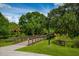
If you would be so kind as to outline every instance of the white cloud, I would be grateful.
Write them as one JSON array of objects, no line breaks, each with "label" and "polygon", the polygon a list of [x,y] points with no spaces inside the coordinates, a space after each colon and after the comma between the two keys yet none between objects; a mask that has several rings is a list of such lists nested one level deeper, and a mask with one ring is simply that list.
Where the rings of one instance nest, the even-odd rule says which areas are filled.
[{"label": "white cloud", "polygon": [[0,4],[0,8],[9,9],[12,7],[6,4]]},{"label": "white cloud", "polygon": [[5,14],[6,19],[7,17],[10,22],[14,22],[18,23],[19,21],[20,16],[23,14],[28,13],[26,12],[30,12],[37,11],[35,9],[31,8],[28,7],[24,8],[13,7],[7,4],[0,4],[0,9],[2,12],[4,16]]},{"label": "white cloud", "polygon": [[25,14],[25,13],[34,11],[34,9],[32,9],[26,8],[28,9],[22,8],[12,7],[12,6],[5,4],[0,4],[0,10],[6,18],[9,18],[7,19],[11,22],[15,22],[18,23],[19,21],[20,16],[23,14]]},{"label": "white cloud", "polygon": [[45,7],[41,5],[41,9],[40,12],[44,14],[46,17],[48,13],[51,9],[52,9],[57,8],[58,8],[59,4],[60,3],[54,3],[56,4],[52,5],[52,8],[50,8],[50,5],[46,5],[46,7]]},{"label": "white cloud", "polygon": [[20,14],[25,13],[29,11],[33,11],[35,9],[27,8],[29,7],[23,8],[13,7],[7,4],[0,4],[0,10],[4,10],[10,12],[11,13],[15,13]]},{"label": "white cloud", "polygon": [[[18,19],[20,18],[17,16],[6,16],[10,22],[13,22],[18,23],[20,21]],[[11,21],[11,19],[12,19],[12,20]]]},{"label": "white cloud", "polygon": [[65,4],[63,3],[55,3],[54,5],[56,8],[60,6],[63,6]]},{"label": "white cloud", "polygon": [[48,13],[50,9],[49,6],[44,7],[44,6],[41,5],[41,9],[43,10],[41,10],[44,15],[47,16],[47,12]]},{"label": "white cloud", "polygon": [[18,18],[19,19],[21,15],[16,15],[15,17],[15,14],[11,14],[5,13],[7,14],[3,13],[4,16],[11,22],[19,23],[17,22],[19,22]]},{"label": "white cloud", "polygon": [[[3,14],[4,15],[6,16],[6,19],[7,17],[10,22],[14,22],[18,23],[19,19],[21,15],[27,13],[27,12],[40,11],[38,12],[45,14],[43,15],[47,16],[47,14],[50,10],[50,6],[47,6],[45,7],[41,5],[40,8],[40,10],[35,9],[28,7],[25,8],[13,7],[7,4],[0,4],[0,10]],[[54,4],[53,8],[54,7],[55,8],[59,6],[61,4]]]}]

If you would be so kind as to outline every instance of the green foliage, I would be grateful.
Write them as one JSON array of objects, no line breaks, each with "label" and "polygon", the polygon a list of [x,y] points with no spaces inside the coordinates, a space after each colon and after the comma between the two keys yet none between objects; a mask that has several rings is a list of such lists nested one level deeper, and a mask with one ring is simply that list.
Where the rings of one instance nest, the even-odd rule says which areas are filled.
[{"label": "green foliage", "polygon": [[[52,43],[57,44],[57,45],[61,45],[62,46],[63,44],[61,42],[65,42],[65,45],[64,46],[66,46],[66,47],[71,47],[71,48],[79,48],[79,36],[77,36],[73,38],[70,38],[68,35],[60,35],[58,34],[56,37],[52,39]],[[62,41],[60,42],[60,41]],[[60,43],[60,44],[59,44]]]},{"label": "green foliage", "polygon": [[0,12],[0,38],[7,38],[9,34],[9,27],[8,29],[9,22]]},{"label": "green foliage", "polygon": [[20,31],[19,33],[20,30],[19,25],[15,23],[7,21],[9,20],[7,19],[0,13],[0,39],[7,38],[14,36],[16,36],[20,35]]},{"label": "green foliage", "polygon": [[75,48],[79,48],[79,36],[76,36],[74,39],[73,43],[75,44],[73,44]]},{"label": "green foliage", "polygon": [[74,43],[74,47],[79,48],[79,40],[75,40]]},{"label": "green foliage", "polygon": [[56,37],[51,41],[54,43],[58,45],[62,45],[60,46],[64,45],[63,46],[71,47],[73,44],[73,39],[72,39],[67,35],[63,35],[57,34]]},{"label": "green foliage", "polygon": [[40,34],[43,34],[44,32],[45,27],[46,29],[46,24],[45,26],[46,20],[45,22],[46,18],[43,14],[41,14],[38,12],[31,12],[33,13],[28,13],[24,15],[21,16],[19,20],[19,24],[22,32],[25,32],[23,33],[31,35],[38,34],[36,35]]},{"label": "green foliage", "polygon": [[55,32],[62,34],[67,34],[71,37],[74,37],[79,35],[79,21],[78,17],[79,13],[78,10],[79,6],[78,8],[79,4],[64,4],[63,6],[59,6],[58,8],[51,10],[48,14],[49,19],[50,18],[52,22],[50,22],[51,24],[51,28],[53,28]]},{"label": "green foliage", "polygon": [[19,36],[20,34],[20,29],[19,25],[13,22],[10,22],[9,24],[9,28],[10,36],[9,34],[10,37],[15,36]]},{"label": "green foliage", "polygon": [[19,24],[22,32],[26,34],[34,35],[35,34],[43,34],[48,33],[49,23],[50,25],[50,30],[49,28],[50,32],[54,32],[62,34],[68,34],[68,36],[73,37],[78,36],[79,32],[79,25],[78,27],[79,23],[78,17],[79,15],[79,11],[78,13],[79,6],[78,8],[79,4],[62,4],[64,5],[60,6],[59,7],[54,9],[49,12],[47,17],[46,17],[42,14],[41,14],[38,12],[30,12],[32,13],[28,12],[27,14],[21,16],[19,20]]},{"label": "green foliage", "polygon": [[55,38],[54,36],[54,40],[61,40],[70,41],[72,39],[67,35],[63,35],[57,34]]}]

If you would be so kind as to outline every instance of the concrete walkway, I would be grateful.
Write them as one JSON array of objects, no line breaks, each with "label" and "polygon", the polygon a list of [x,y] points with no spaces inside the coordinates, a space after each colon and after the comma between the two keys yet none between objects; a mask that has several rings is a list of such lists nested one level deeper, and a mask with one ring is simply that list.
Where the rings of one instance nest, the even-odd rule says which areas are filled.
[{"label": "concrete walkway", "polygon": [[48,55],[34,53],[26,52],[15,51],[16,49],[21,48],[27,46],[27,41],[13,45],[2,47],[0,47],[0,56],[46,56]]}]

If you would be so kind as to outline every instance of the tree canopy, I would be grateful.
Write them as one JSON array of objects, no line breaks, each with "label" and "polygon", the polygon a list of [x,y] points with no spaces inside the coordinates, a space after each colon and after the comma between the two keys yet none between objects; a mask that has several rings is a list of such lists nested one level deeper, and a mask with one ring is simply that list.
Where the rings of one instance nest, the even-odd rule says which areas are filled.
[{"label": "tree canopy", "polygon": [[73,36],[75,36],[79,34],[79,25],[78,27],[79,23],[79,18],[78,20],[79,12],[79,6],[78,8],[79,4],[64,4],[63,6],[59,6],[59,7],[53,10],[52,10],[48,13],[48,17],[52,20],[52,25],[51,26],[55,29],[55,33],[56,32],[64,34],[67,34]]},{"label": "tree canopy", "polygon": [[45,26],[46,22],[46,17],[42,14],[41,14],[38,12],[30,12],[32,13],[28,13],[26,14],[21,16],[19,22],[20,27],[23,33],[24,32],[26,34],[32,35],[37,34],[41,34],[45,33],[46,25]]},{"label": "tree canopy", "polygon": [[8,19],[5,18],[2,14],[1,12],[0,14],[0,38],[7,37],[7,36],[9,33],[9,28],[8,27],[9,23]]}]

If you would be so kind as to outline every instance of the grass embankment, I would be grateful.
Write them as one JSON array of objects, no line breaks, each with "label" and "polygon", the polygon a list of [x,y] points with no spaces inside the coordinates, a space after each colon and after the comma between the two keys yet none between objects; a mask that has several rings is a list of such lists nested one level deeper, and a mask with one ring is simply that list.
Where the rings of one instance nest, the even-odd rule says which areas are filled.
[{"label": "grass embankment", "polygon": [[0,47],[11,45],[19,43],[25,41],[26,39],[25,40],[21,39],[15,39],[17,40],[11,39],[1,39],[0,42]]},{"label": "grass embankment", "polygon": [[73,48],[61,46],[56,45],[52,43],[51,44],[49,48],[48,45],[48,41],[46,40],[39,42],[30,46],[24,47],[16,50],[18,51],[31,52],[37,53],[50,55],[55,56],[79,56],[79,49],[77,48]]},{"label": "grass embankment", "polygon": [[10,40],[6,40],[8,39],[4,40],[0,40],[0,47],[5,46],[11,45],[15,43],[14,42]]}]

